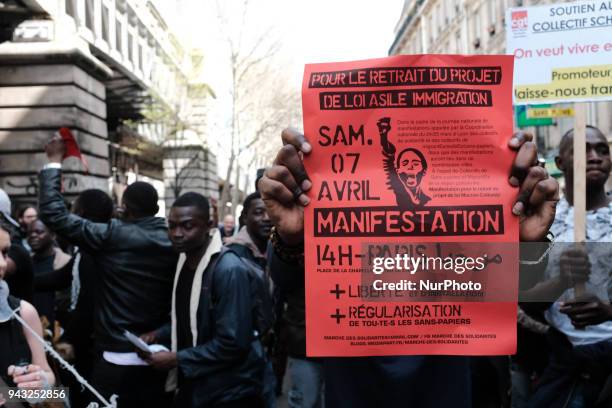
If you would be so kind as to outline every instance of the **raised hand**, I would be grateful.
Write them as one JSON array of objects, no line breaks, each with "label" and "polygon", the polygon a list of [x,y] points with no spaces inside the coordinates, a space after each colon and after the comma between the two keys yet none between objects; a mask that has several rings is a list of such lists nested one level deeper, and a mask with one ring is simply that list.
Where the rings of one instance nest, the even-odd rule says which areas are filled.
[{"label": "raised hand", "polygon": [[302,243],[304,238],[304,207],[308,205],[310,200],[304,193],[313,187],[304,167],[302,159],[304,154],[308,154],[312,149],[306,137],[294,129],[285,129],[282,133],[283,146],[278,153],[272,167],[268,168],[258,183],[259,190],[266,205],[268,214],[283,242],[289,245],[298,245]]},{"label": "raised hand", "polygon": [[45,146],[45,151],[49,161],[53,163],[61,163],[63,159],[66,149],[65,143],[59,134],[56,134]]}]

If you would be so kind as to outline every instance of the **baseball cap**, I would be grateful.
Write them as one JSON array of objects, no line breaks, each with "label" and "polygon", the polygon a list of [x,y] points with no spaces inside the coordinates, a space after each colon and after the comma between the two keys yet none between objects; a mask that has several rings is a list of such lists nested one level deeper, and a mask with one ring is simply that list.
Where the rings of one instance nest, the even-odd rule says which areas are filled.
[{"label": "baseball cap", "polygon": [[0,189],[0,216],[6,221],[15,227],[19,229],[19,225],[11,216],[11,202],[9,197],[6,192],[2,189]]}]

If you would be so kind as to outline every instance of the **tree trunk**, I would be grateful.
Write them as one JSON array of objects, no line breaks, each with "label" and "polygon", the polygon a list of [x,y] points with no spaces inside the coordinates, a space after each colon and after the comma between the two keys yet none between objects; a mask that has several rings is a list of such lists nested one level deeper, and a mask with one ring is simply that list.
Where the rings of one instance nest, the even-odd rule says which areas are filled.
[{"label": "tree trunk", "polygon": [[235,158],[234,152],[231,153],[229,161],[225,179],[218,205],[218,213],[221,220],[228,213],[227,206],[227,202],[229,202],[230,196],[231,180],[232,168],[234,164]]},{"label": "tree trunk", "polygon": [[240,201],[240,190],[239,186],[240,174],[240,167],[237,162],[235,176],[235,182],[232,191],[232,202],[231,213],[236,217],[240,216],[238,215],[236,211],[237,211],[237,207]]}]

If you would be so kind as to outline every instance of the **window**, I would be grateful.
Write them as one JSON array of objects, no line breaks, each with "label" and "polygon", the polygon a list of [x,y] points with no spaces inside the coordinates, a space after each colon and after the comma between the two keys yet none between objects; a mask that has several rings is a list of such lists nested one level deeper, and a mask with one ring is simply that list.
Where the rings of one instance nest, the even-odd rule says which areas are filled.
[{"label": "window", "polygon": [[156,71],[156,65],[158,62],[158,58],[156,54],[155,50],[151,50],[149,54],[148,76],[149,80],[153,80],[155,71]]},{"label": "window", "polygon": [[94,20],[93,16],[94,12],[93,2],[91,0],[87,0],[85,3],[85,14],[86,20],[85,18],[86,27],[93,32],[94,30]]},{"label": "window", "polygon": [[76,19],[76,9],[75,5],[74,0],[65,0],[65,10],[66,14],[67,14],[75,19]]},{"label": "window", "polygon": [[442,0],[441,2],[440,13],[440,23],[446,26],[449,22],[449,13],[445,3],[446,3],[446,0]]},{"label": "window", "polygon": [[489,24],[495,25],[497,21],[497,0],[488,0],[487,3],[487,8],[489,20]]},{"label": "window", "polygon": [[416,53],[420,54],[423,53],[424,50],[422,40],[422,36],[417,34],[416,37]]},{"label": "window", "polygon": [[454,2],[451,1],[453,0],[447,0],[444,6],[446,10],[447,19],[452,20],[455,18],[457,13],[455,7]]},{"label": "window", "polygon": [[144,52],[143,47],[144,46],[140,45],[138,47],[138,65],[141,72],[144,72],[144,68],[143,70],[144,64],[143,62],[144,58]]},{"label": "window", "polygon": [[437,11],[434,7],[431,12],[431,13],[428,24],[427,23],[429,37],[430,39],[430,44],[431,42],[432,44],[436,37],[438,30],[436,26],[437,26]]},{"label": "window", "polygon": [[109,27],[110,23],[109,16],[109,8],[103,5],[102,8],[102,25],[101,30],[103,39],[108,43],[110,43],[110,38]]},{"label": "window", "polygon": [[454,32],[456,33],[453,33],[451,38],[452,38],[453,49],[453,53],[459,53],[460,51],[460,37],[459,32]]},{"label": "window", "polygon": [[132,34],[130,33],[128,33],[128,60],[132,62],[134,62],[134,38]]},{"label": "window", "polygon": [[124,52],[123,44],[122,39],[122,34],[123,28],[122,24],[118,19],[116,22],[115,32],[116,38],[116,50],[120,52],[119,53],[123,54]]},{"label": "window", "polygon": [[473,29],[474,37],[475,39],[479,39],[481,37],[482,33],[482,26],[480,9],[476,9],[473,16],[474,22]]}]

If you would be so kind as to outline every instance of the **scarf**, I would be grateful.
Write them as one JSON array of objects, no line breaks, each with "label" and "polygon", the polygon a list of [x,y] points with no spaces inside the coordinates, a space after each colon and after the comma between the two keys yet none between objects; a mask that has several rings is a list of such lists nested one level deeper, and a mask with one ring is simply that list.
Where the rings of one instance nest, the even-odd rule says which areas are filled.
[{"label": "scarf", "polygon": [[[193,341],[193,346],[197,346],[198,330],[197,313],[199,306],[203,275],[213,255],[219,253],[222,248],[222,242],[220,234],[217,229],[213,229],[209,232],[210,238],[208,246],[196,269],[194,277],[189,301],[190,307],[190,325]],[[172,295],[171,324],[171,350],[177,353],[177,334],[176,311],[176,289],[180,274],[186,260],[186,253],[181,253],[177,264]],[[169,372],[168,378],[166,384],[166,391],[171,391],[177,388],[177,369],[175,368]]]}]

